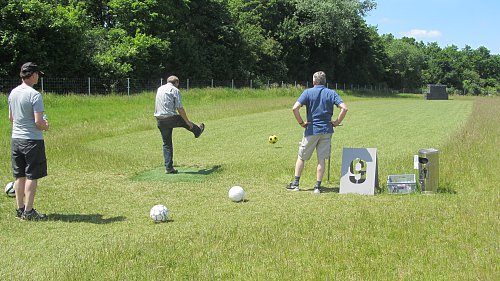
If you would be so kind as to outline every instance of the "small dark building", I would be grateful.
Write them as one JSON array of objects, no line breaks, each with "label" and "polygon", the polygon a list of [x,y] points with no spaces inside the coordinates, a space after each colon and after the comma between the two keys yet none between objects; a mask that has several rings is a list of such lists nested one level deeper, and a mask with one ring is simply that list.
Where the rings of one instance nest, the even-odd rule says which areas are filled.
[{"label": "small dark building", "polygon": [[448,94],[446,90],[446,85],[430,84],[429,83],[427,93],[424,94],[424,98],[427,100],[448,100]]}]

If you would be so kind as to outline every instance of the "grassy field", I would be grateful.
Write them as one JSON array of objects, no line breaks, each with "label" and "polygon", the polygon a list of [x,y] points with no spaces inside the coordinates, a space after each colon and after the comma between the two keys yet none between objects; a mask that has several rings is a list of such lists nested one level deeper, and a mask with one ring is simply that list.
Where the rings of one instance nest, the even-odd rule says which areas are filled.
[{"label": "grassy field", "polygon": [[[175,163],[181,174],[163,176],[161,138],[153,117],[154,95],[150,93],[130,97],[112,96],[64,96],[46,95],[44,99],[51,128],[45,135],[50,176],[40,180],[35,208],[50,215],[49,222],[24,222],[14,218],[14,199],[0,195],[0,280],[441,280],[500,280],[500,252],[499,193],[500,98],[453,97],[448,101],[424,101],[420,95],[370,96],[357,93],[341,93],[350,109],[343,126],[334,133],[333,144],[331,182],[323,185],[329,190],[338,190],[342,147],[374,147],[378,149],[379,175],[382,192],[374,196],[342,195],[335,192],[315,194],[311,190],[291,193],[283,187],[293,179],[293,168],[302,131],[294,119],[290,108],[301,91],[292,89],[267,91],[210,89],[183,92],[187,113],[194,122],[206,122],[206,131],[198,140],[182,128],[174,131]],[[440,149],[440,193],[432,195],[391,195],[385,191],[387,175],[413,173],[413,156],[420,148]],[[4,184],[12,180],[10,164],[10,125],[7,118],[6,95],[0,98],[0,161],[0,179]],[[155,224],[149,219],[149,209],[156,204],[165,204],[170,210],[169,223]],[[226,195],[232,185],[241,185],[247,193],[247,202],[233,204]],[[300,183],[307,188],[312,188],[315,176],[315,157],[306,166]],[[277,145],[268,144],[267,139],[272,133],[280,137]]]}]

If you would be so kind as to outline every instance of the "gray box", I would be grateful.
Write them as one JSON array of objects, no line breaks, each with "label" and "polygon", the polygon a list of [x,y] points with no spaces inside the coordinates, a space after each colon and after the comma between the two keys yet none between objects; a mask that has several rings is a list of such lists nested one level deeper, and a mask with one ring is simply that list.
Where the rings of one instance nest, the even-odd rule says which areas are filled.
[{"label": "gray box", "polygon": [[418,151],[418,157],[419,177],[420,189],[422,193],[433,193],[437,192],[439,181],[439,150],[432,148],[427,149],[422,149]]},{"label": "gray box", "polygon": [[446,85],[430,84],[428,86],[427,93],[425,93],[424,98],[427,100],[448,100],[448,94],[446,89]]},{"label": "gray box", "polygon": [[415,193],[417,190],[415,175],[413,174],[402,174],[400,175],[389,175],[387,185],[389,194],[404,194]]}]

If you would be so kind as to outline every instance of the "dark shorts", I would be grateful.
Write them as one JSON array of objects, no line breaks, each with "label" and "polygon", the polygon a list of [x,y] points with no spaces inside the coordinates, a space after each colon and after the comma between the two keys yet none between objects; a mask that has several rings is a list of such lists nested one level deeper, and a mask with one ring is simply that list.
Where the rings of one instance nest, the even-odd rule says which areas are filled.
[{"label": "dark shorts", "polygon": [[44,140],[13,139],[12,138],[11,149],[11,155],[13,176],[16,178],[25,177],[30,180],[38,179],[47,176],[47,164],[45,150]]}]

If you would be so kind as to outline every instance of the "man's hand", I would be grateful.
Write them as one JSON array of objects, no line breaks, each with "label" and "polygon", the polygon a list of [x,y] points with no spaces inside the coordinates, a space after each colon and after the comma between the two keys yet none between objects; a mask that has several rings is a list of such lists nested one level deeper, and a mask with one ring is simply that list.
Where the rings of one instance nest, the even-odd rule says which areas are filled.
[{"label": "man's hand", "polygon": [[343,125],[339,122],[341,121],[335,120],[333,121],[331,121],[331,123],[333,126],[334,127],[341,126]]}]

